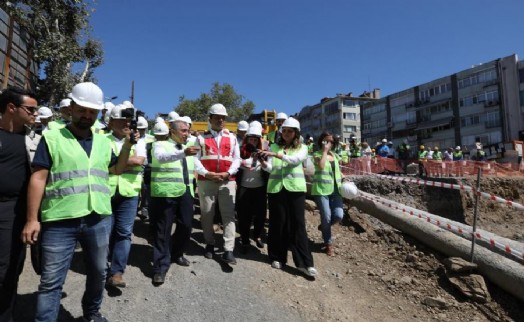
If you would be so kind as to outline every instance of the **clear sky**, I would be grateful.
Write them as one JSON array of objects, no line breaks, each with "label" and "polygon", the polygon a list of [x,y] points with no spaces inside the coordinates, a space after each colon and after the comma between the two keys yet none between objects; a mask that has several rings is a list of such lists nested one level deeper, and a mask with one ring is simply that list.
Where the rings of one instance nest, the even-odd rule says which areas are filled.
[{"label": "clear sky", "polygon": [[299,112],[302,107],[318,103],[322,97],[332,97],[339,93],[358,95],[378,87],[384,96],[469,68],[473,65],[486,62],[515,53],[524,59],[524,0],[358,0],[148,0],[99,0],[96,5],[91,21],[94,36],[103,42],[106,62],[94,72],[106,96],[118,96],[115,103],[128,99],[131,94],[131,81],[135,81],[135,105],[151,118],[158,112],[168,113],[177,105],[180,95],[195,100],[202,92],[209,92],[213,82],[229,83],[242,95],[256,104],[255,111],[274,109],[291,114]]}]

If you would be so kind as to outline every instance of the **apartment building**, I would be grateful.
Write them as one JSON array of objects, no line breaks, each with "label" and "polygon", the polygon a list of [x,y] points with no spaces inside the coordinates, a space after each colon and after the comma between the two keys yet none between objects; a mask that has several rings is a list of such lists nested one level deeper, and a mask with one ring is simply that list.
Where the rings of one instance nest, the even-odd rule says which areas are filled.
[{"label": "apartment building", "polygon": [[371,92],[365,92],[358,96],[353,96],[352,93],[344,94],[338,94],[334,97],[326,97],[320,100],[320,102],[314,105],[304,107],[296,116],[301,125],[301,132],[304,137],[311,136],[315,139],[324,131],[328,131],[341,136],[341,141],[348,143],[352,136],[359,138],[361,137],[361,121],[360,117],[361,109],[361,105],[374,101],[380,97],[380,89],[375,89]]},{"label": "apartment building", "polygon": [[392,141],[396,146],[406,138],[412,146],[425,145],[442,149],[459,145],[466,151],[473,149],[476,142],[481,142],[489,158],[500,157],[505,150],[512,149],[511,141],[524,138],[524,64],[516,54],[474,66],[470,68],[384,97],[366,104],[362,106],[362,139],[372,144],[385,138]]},{"label": "apartment building", "polygon": [[10,86],[16,86],[35,90],[38,77],[38,66],[31,58],[31,39],[28,33],[12,18],[3,10],[0,7],[0,71],[1,89]]}]

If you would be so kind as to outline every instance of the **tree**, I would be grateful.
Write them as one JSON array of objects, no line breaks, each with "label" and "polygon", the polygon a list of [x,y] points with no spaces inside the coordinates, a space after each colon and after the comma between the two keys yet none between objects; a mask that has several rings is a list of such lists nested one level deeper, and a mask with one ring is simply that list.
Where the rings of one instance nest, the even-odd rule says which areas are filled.
[{"label": "tree", "polygon": [[38,65],[43,77],[38,80],[37,91],[40,101],[49,105],[54,105],[67,95],[76,82],[93,81],[93,70],[103,63],[103,51],[101,43],[90,36],[89,18],[95,1],[69,0],[51,0],[47,1],[35,0],[16,0],[7,3],[6,11],[16,19],[29,33],[34,41],[34,47],[32,48],[33,58]]},{"label": "tree", "polygon": [[222,84],[214,82],[209,93],[202,93],[199,98],[193,100],[189,100],[182,96],[179,99],[179,103],[175,110],[178,114],[188,116],[195,121],[208,121],[208,113],[210,106],[216,103],[221,103],[227,108],[228,116],[228,121],[237,122],[241,120],[246,120],[253,112],[255,105],[252,101],[249,100],[245,101],[245,97],[237,93],[234,89],[232,85],[226,83]]}]

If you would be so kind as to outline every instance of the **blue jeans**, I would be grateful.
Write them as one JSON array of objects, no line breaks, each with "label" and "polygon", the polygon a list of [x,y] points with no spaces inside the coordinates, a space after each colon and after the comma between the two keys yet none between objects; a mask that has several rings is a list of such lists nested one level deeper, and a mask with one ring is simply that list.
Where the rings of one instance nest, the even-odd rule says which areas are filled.
[{"label": "blue jeans", "polygon": [[111,276],[118,273],[123,274],[127,265],[129,255],[131,247],[131,241],[134,223],[137,211],[138,201],[138,196],[134,197],[123,197],[117,192],[111,199],[113,214],[112,216],[113,220],[110,241],[111,266],[110,271]]},{"label": "blue jeans", "polygon": [[338,192],[334,192],[334,193],[328,196],[314,196],[315,201],[320,212],[321,222],[321,227],[323,239],[325,244],[332,244],[331,230],[331,226],[341,221],[343,217],[343,205],[342,198]]},{"label": "blue jeans", "polygon": [[106,275],[106,262],[111,224],[111,217],[91,214],[81,218],[42,223],[41,233],[42,261],[42,272],[37,297],[37,308],[35,321],[57,321],[63,285],[71,263],[77,241],[81,243],[86,270],[86,288],[82,300],[83,315],[93,314],[99,311],[102,302]]}]

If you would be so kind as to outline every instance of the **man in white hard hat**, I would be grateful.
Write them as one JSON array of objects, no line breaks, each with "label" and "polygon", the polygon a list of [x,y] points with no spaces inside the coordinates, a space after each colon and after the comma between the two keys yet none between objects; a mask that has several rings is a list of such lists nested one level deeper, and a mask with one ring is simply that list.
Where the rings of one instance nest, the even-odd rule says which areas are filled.
[{"label": "man in white hard hat", "polygon": [[155,137],[147,132],[148,126],[148,122],[143,116],[139,116],[137,120],[137,129],[140,134],[140,140],[144,141],[146,149],[146,154],[147,156],[144,162],[144,169],[142,185],[140,196],[139,206],[138,217],[144,221],[149,221],[149,200],[150,198],[149,193],[149,189],[151,170],[151,150],[152,144],[155,140]]},{"label": "man in white hard hat", "polygon": [[[131,238],[139,200],[139,196],[142,186],[143,165],[147,156],[145,141],[138,138],[137,142],[131,149],[125,171],[121,174],[109,174],[109,183],[111,190],[111,204],[113,221],[110,246],[111,262],[107,284],[108,286],[117,287],[126,287],[126,283],[123,276],[126,268],[131,247]],[[130,130],[130,124],[134,117],[135,110],[122,104],[120,104],[111,109],[110,120],[108,126],[111,130],[111,134],[107,136],[110,140],[113,153],[118,156],[122,151],[126,139],[126,135]]]},{"label": "man in white hard hat", "polygon": [[48,125],[53,115],[52,110],[45,106],[43,106],[38,109],[38,116],[40,120],[41,126],[41,133],[43,133],[48,130]]},{"label": "man in white hard hat", "polygon": [[26,126],[31,126],[35,121],[37,115],[38,107],[35,94],[18,87],[9,87],[0,93],[0,224],[0,321],[13,321],[13,311],[16,298],[19,276],[22,271],[26,252],[26,248],[19,236],[20,236],[25,223],[25,219],[27,191],[27,183],[31,174],[29,163],[29,152],[26,148],[27,137],[26,132]]},{"label": "man in white hard hat", "polygon": [[[111,229],[111,207],[109,173],[120,174],[125,170],[132,146],[128,130],[118,159],[112,151],[111,143],[107,136],[95,133],[91,129],[103,104],[103,92],[97,85],[88,82],[75,85],[71,93],[71,123],[61,129],[46,132],[39,144],[32,164],[33,168],[28,190],[28,200],[27,221],[22,234],[23,241],[28,244],[35,244],[39,239],[41,248],[41,278],[37,296],[36,321],[57,321],[63,285],[75,250],[76,243],[80,242],[86,268],[86,281],[82,304],[83,317],[85,321],[107,321],[100,312],[104,291],[109,240],[109,233]],[[39,220],[39,208],[41,212],[41,224]]]},{"label": "man in white hard hat", "polygon": [[69,98],[65,98],[60,101],[58,108],[60,112],[61,116],[61,118],[57,120],[50,122],[49,121],[48,128],[51,129],[59,129],[64,127],[69,123],[71,116],[71,107],[70,109],[71,99]]},{"label": "man in white hard hat", "polygon": [[239,122],[237,126],[237,143],[240,145],[245,136],[246,133],[249,128],[249,124],[245,121],[243,121],[243,120]]},{"label": "man in white hard hat", "polygon": [[276,115],[275,124],[278,128],[274,131],[269,132],[267,136],[267,140],[269,141],[269,145],[273,144],[271,143],[276,143],[278,139],[281,135],[281,127],[283,123],[288,117],[285,113],[281,112]]},{"label": "man in white hard hat", "polygon": [[202,226],[206,245],[204,257],[213,259],[215,242],[213,224],[216,203],[218,202],[224,229],[224,252],[222,259],[225,263],[236,264],[236,260],[233,254],[236,233],[235,224],[235,201],[236,189],[235,176],[241,161],[239,149],[235,135],[225,129],[225,119],[228,115],[225,107],[221,104],[215,104],[210,107],[209,114],[209,130],[202,135],[198,136],[198,143],[201,149],[199,157],[195,159],[195,168],[198,174],[198,183]]},{"label": "man in white hard hat", "polygon": [[104,105],[103,109],[101,110],[101,114],[100,116],[95,123],[94,127],[97,128],[105,133],[109,132],[108,131],[108,126],[111,109],[116,106],[111,102],[105,102]]},{"label": "man in white hard hat", "polygon": [[[191,262],[183,255],[189,242],[192,229],[194,190],[193,182],[194,174],[194,156],[201,150],[196,146],[188,144],[187,139],[189,135],[189,124],[180,118],[170,124],[171,139],[167,141],[158,141],[153,144],[152,155],[151,194],[151,213],[153,220],[154,239],[153,244],[153,284],[157,286],[164,283],[166,274],[170,267],[172,261],[181,266],[189,266]],[[171,239],[172,224],[176,222],[176,229]]]},{"label": "man in white hard hat", "polygon": [[175,121],[180,117],[178,113],[174,111],[172,111],[168,113],[167,122],[169,122],[170,123]]}]

